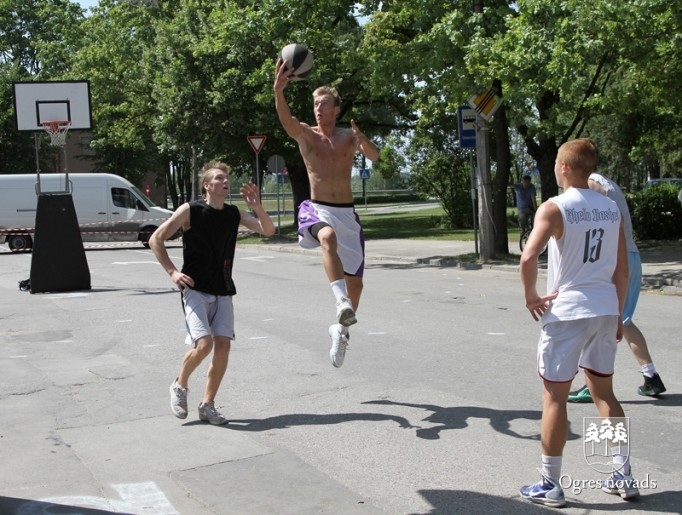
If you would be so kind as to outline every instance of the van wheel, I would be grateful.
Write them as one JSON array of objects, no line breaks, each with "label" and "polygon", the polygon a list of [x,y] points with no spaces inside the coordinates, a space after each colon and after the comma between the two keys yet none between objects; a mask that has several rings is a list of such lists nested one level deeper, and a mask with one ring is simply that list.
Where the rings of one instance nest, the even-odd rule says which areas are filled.
[{"label": "van wheel", "polygon": [[142,243],[145,248],[149,248],[149,240],[151,236],[156,229],[156,227],[145,227],[145,228],[141,230],[138,236],[138,240]]},{"label": "van wheel", "polygon": [[28,235],[13,235],[7,237],[7,243],[9,247],[12,252],[21,252],[28,251],[32,249],[32,238]]}]

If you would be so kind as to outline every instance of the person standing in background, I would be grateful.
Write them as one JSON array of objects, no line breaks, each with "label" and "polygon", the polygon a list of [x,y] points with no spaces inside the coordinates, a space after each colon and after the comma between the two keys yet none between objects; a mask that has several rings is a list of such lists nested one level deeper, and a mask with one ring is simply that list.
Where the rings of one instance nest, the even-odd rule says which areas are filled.
[{"label": "person standing in background", "polygon": [[[632,320],[637,305],[642,283],[642,266],[640,254],[634,238],[631,218],[626,198],[618,185],[613,181],[597,173],[590,174],[588,183],[590,188],[610,198],[616,202],[623,217],[624,230],[628,254],[629,284],[622,316],[623,324],[623,335],[640,366],[644,379],[644,384],[637,388],[638,394],[644,396],[657,396],[665,392],[666,388],[653,363],[645,337]],[[568,402],[585,403],[592,402],[592,398],[588,387],[586,385],[569,394]]]},{"label": "person standing in background", "polygon": [[513,188],[515,195],[519,227],[523,235],[528,229],[531,221],[537,208],[536,189],[532,182],[530,174],[524,174],[521,183],[510,183],[508,187]]}]

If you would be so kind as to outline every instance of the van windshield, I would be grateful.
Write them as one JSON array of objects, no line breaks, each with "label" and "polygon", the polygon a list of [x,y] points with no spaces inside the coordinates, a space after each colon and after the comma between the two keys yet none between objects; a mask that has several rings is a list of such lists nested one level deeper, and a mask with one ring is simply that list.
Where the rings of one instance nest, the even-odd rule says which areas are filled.
[{"label": "van windshield", "polygon": [[156,206],[140,189],[133,185],[132,189],[139,197],[144,203],[147,207],[156,207]]}]

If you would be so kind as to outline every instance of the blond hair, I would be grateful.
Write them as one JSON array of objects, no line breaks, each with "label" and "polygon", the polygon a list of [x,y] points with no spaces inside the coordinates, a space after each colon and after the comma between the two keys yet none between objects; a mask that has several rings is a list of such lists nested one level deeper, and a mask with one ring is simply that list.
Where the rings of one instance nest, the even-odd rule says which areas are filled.
[{"label": "blond hair", "polygon": [[334,101],[334,106],[340,106],[341,102],[341,98],[336,88],[329,86],[321,86],[316,89],[313,93],[313,98],[315,98],[327,95],[331,97]]},{"label": "blond hair", "polygon": [[231,169],[226,163],[218,161],[212,161],[205,164],[202,168],[199,173],[199,177],[201,186],[201,190],[202,194],[206,193],[205,185],[213,179],[217,173],[222,172],[229,176]]},{"label": "blond hair", "polygon": [[598,162],[598,149],[596,144],[593,140],[586,138],[580,138],[563,143],[560,147],[557,155],[557,159],[566,163],[572,169],[583,177],[587,177],[596,170]]}]

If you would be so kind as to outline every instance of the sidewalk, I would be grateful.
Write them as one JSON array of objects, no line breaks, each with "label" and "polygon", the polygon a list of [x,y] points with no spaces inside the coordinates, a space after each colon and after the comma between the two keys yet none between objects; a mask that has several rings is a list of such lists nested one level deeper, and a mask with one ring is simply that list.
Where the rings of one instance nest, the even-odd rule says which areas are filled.
[{"label": "sidewalk", "polygon": [[[456,267],[470,269],[485,269],[504,270],[518,274],[519,266],[515,260],[503,261],[482,264],[475,261],[476,246],[474,241],[458,241],[387,239],[366,241],[366,262],[393,262],[425,266],[448,267]],[[682,296],[682,242],[658,242],[654,245],[643,245],[640,249],[643,266],[643,289],[659,289],[666,293]],[[265,250],[316,255],[320,253],[319,249],[310,250],[302,249],[296,242],[274,242],[258,245]],[[510,241],[509,246],[511,254],[520,258],[518,242]],[[541,262],[540,269],[546,269],[546,262]]]}]

